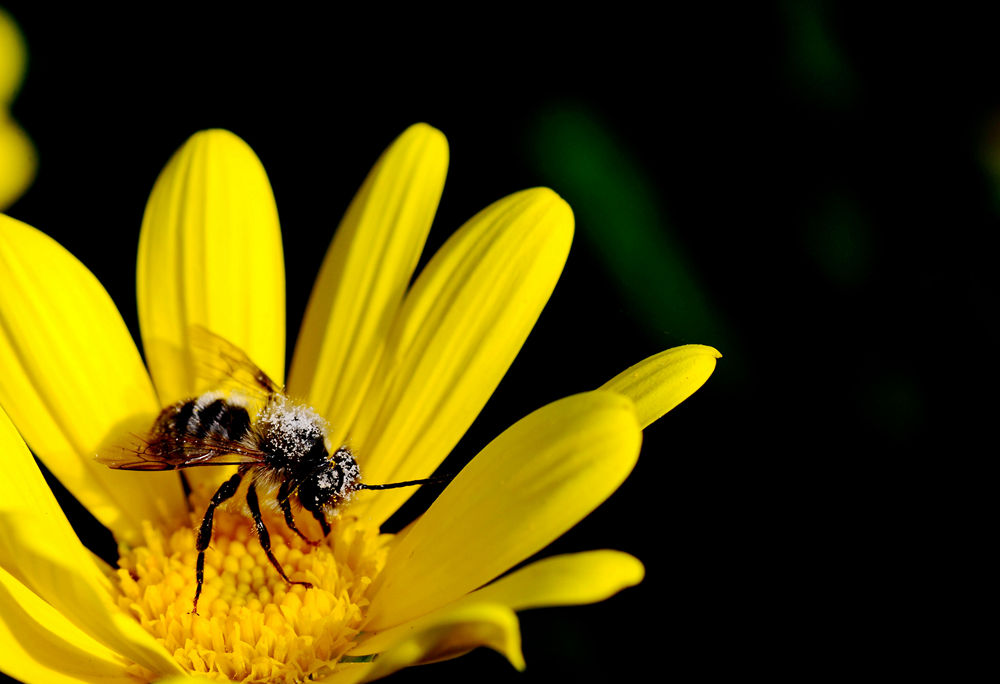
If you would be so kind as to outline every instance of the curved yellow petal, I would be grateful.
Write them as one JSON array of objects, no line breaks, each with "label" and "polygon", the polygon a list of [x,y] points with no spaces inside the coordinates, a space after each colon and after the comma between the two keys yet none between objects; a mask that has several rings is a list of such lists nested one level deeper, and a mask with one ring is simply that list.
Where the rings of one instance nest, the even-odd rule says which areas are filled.
[{"label": "curved yellow petal", "polygon": [[140,236],[137,273],[138,310],[144,350],[160,401],[165,405],[204,391],[191,358],[190,326],[201,325],[239,347],[276,382],[283,383],[285,330],[284,264],[278,217],[271,187],[260,161],[246,143],[229,131],[209,130],[194,134],[172,157],[158,178],[147,203]]},{"label": "curved yellow petal", "polygon": [[443,188],[448,162],[448,144],[443,134],[426,124],[416,124],[405,131],[380,157],[352,202],[338,228],[315,284],[296,345],[289,380],[289,393],[306,401],[330,421],[332,442],[339,445],[358,410],[384,348],[387,335],[417,263],[433,219]]},{"label": "curved yellow petal", "polygon": [[43,682],[57,684],[72,684],[80,682],[98,682],[104,684],[134,684],[135,680],[127,675],[125,662],[117,655],[85,634],[51,606],[28,589],[6,571],[0,568],[0,644],[3,644],[0,670],[24,682]]},{"label": "curved yellow petal", "polygon": [[630,400],[619,395],[600,391],[571,396],[546,406],[525,417],[490,443],[453,481],[390,552],[385,569],[373,589],[367,630],[380,631],[427,613],[479,587],[554,540],[604,501],[623,482],[638,458],[641,435]]},{"label": "curved yellow petal", "polygon": [[604,384],[601,389],[616,392],[627,396],[634,402],[641,426],[645,428],[686,399],[704,384],[714,371],[717,359],[722,355],[715,349],[705,345],[690,344],[666,350],[634,365]]},{"label": "curved yellow petal", "polygon": [[596,550],[548,557],[526,566],[470,594],[463,600],[499,603],[517,611],[539,607],[588,604],[605,600],[623,589],[641,583],[645,573],[642,563],[631,555],[615,550]]},{"label": "curved yellow petal", "polygon": [[[109,581],[85,547],[80,543],[44,481],[28,450],[4,412],[0,411],[0,456],[3,460],[4,477],[0,479],[0,566],[11,577],[45,602],[90,637],[109,649],[155,672],[169,674],[180,672],[180,668],[154,638],[134,620],[124,615],[111,599]],[[95,655],[103,657],[103,651],[95,651]]]},{"label": "curved yellow petal", "polygon": [[51,238],[16,220],[0,215],[0,369],[0,402],[38,457],[85,506],[120,539],[138,535],[142,519],[157,520],[186,509],[178,477],[169,473],[139,473],[111,470],[93,459],[99,448],[132,432],[142,432],[151,425],[159,409],[153,389],[138,352],[113,302],[91,272]]},{"label": "curved yellow petal", "polygon": [[[412,623],[409,630],[397,634],[399,639],[376,657],[363,674],[354,673],[350,681],[374,681],[406,667],[454,658],[480,646],[486,646],[504,655],[516,669],[523,670],[525,665],[521,649],[520,630],[516,614],[506,606],[487,603],[470,604],[436,613],[433,618]],[[331,677],[327,684],[347,684]]]},{"label": "curved yellow petal", "polygon": [[550,557],[528,565],[429,614],[376,633],[353,650],[352,655],[374,654],[385,650],[421,625],[436,621],[441,613],[451,611],[458,607],[481,603],[499,604],[516,611],[540,607],[585,604],[605,600],[625,588],[636,585],[643,579],[644,569],[641,562],[626,553],[610,550],[598,550]]},{"label": "curved yellow petal", "polygon": [[[437,253],[415,283],[390,334],[387,349],[350,436],[366,482],[381,483],[426,477],[436,468],[469,427],[513,361],[549,297],[565,263],[573,233],[573,215],[568,205],[550,189],[538,188],[517,193],[492,204],[465,224]],[[381,523],[413,492],[409,488],[359,496],[353,512]]]},{"label": "curved yellow petal", "polygon": [[23,37],[13,19],[4,9],[0,7],[0,105],[6,105],[10,103],[17,91],[24,75],[27,52]]},{"label": "curved yellow petal", "polygon": [[26,49],[23,38],[14,21],[4,10],[0,7],[0,211],[11,204],[26,190],[34,177],[38,161],[35,150],[27,135],[6,110],[16,94],[24,74],[26,59]]},{"label": "curved yellow petal", "polygon": [[22,128],[10,117],[0,110],[0,210],[9,206],[26,191],[34,178],[37,166],[37,156],[33,144]]}]

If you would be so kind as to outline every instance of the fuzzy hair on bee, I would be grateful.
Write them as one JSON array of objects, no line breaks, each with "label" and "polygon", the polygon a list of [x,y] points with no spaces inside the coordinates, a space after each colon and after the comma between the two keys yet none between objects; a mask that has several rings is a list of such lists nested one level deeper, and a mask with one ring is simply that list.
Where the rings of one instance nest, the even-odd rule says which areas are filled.
[{"label": "fuzzy hair on bee", "polygon": [[197,613],[197,604],[203,587],[205,552],[211,540],[215,510],[244,489],[246,508],[260,543],[272,566],[287,583],[312,587],[309,582],[290,580],[271,550],[270,537],[261,514],[261,493],[265,495],[265,504],[281,512],[288,527],[309,544],[316,546],[323,541],[310,539],[297,527],[293,507],[311,515],[319,524],[324,538],[331,533],[329,520],[357,491],[413,486],[441,480],[431,479],[372,485],[363,483],[357,461],[348,445],[330,448],[327,423],[312,407],[291,398],[239,348],[204,328],[195,326],[190,330],[201,372],[215,384],[230,391],[214,390],[170,404],[161,411],[148,433],[98,455],[98,460],[114,469],[142,471],[180,470],[194,467],[237,466],[236,472],[219,486],[209,502],[197,534],[196,587],[193,612]]}]

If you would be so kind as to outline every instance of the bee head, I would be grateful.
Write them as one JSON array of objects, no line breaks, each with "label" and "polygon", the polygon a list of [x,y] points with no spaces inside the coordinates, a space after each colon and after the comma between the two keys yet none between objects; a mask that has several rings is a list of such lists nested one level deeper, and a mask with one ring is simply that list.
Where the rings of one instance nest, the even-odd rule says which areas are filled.
[{"label": "bee head", "polygon": [[309,473],[298,486],[298,497],[303,507],[311,511],[318,511],[328,505],[336,505],[348,499],[358,487],[360,479],[360,470],[350,450],[341,446],[322,466]]}]

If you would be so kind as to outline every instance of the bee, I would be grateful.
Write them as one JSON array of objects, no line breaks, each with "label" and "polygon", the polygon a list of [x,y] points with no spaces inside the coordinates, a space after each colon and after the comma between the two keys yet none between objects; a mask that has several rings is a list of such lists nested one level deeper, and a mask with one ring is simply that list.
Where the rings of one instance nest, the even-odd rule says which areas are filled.
[{"label": "bee", "polygon": [[276,502],[288,527],[313,547],[323,541],[309,539],[295,524],[293,501],[319,523],[324,539],[332,531],[327,517],[352,498],[355,491],[389,489],[442,481],[434,478],[384,484],[363,484],[359,467],[349,446],[343,445],[329,453],[326,421],[312,408],[293,399],[248,357],[241,349],[204,328],[194,327],[191,332],[198,362],[206,366],[208,377],[217,378],[217,385],[234,387],[231,391],[210,391],[163,408],[146,436],[133,435],[130,441],[98,455],[98,460],[114,469],[141,471],[161,471],[214,466],[237,466],[237,471],[217,488],[208,505],[197,534],[196,588],[192,613],[197,614],[197,604],[203,588],[205,554],[212,537],[214,514],[219,506],[236,496],[242,484],[246,483],[245,499],[259,542],[272,566],[287,583],[312,588],[310,582],[290,580],[271,550],[270,535],[263,521],[258,490],[272,492],[277,487]]}]

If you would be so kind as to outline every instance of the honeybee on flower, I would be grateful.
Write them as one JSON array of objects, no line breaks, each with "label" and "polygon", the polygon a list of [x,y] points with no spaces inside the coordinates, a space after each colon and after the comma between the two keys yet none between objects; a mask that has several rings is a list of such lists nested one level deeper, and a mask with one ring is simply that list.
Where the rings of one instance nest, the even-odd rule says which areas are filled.
[{"label": "honeybee on flower", "polygon": [[[642,563],[623,552],[593,551],[547,558],[504,574],[569,529],[615,491],[638,459],[642,429],[697,390],[713,372],[718,352],[689,344],[643,360],[595,390],[573,395],[531,412],[483,448],[413,523],[395,536],[379,530],[411,490],[356,491],[326,536],[318,519],[296,518],[299,535],[274,511],[261,508],[261,525],[271,529],[270,553],[288,577],[310,585],[284,583],[242,514],[216,510],[212,545],[205,548],[200,614],[191,614],[202,513],[236,466],[190,469],[190,498],[175,473],[113,470],[93,458],[127,434],[146,434],[164,410],[215,391],[196,370],[194,330],[200,325],[244,352],[267,377],[329,424],[323,445],[349,445],[365,483],[405,482],[429,477],[470,426],[514,359],[555,285],[569,252],[574,215],[551,189],[534,188],[500,199],[459,228],[410,284],[443,187],[449,149],[442,133],[421,123],[404,132],[383,154],[349,207],[323,262],[284,382],[284,263],[274,200],[262,165],[244,141],[225,131],[198,132],[173,157],[153,187],[140,234],[137,291],[145,365],[113,302],[91,273],[53,240],[23,223],[0,216],[0,404],[13,423],[0,419],[0,442],[10,477],[0,482],[0,576],[11,600],[0,604],[3,628],[12,634],[47,634],[47,640],[5,639],[4,671],[24,681],[146,681],[194,675],[236,681],[366,682],[411,665],[453,657],[479,646],[493,648],[523,668],[516,611],[532,607],[596,602],[642,580]],[[95,557],[79,544],[20,438],[115,537],[120,551],[116,568]]]}]

